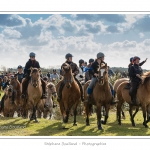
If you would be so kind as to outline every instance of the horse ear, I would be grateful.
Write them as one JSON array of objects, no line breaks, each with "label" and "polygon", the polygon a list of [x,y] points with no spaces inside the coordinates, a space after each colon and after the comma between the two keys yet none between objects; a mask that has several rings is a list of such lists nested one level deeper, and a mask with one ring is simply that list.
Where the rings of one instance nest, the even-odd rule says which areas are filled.
[{"label": "horse ear", "polygon": [[29,71],[30,69],[32,72],[33,68],[34,67],[30,67]]},{"label": "horse ear", "polygon": [[38,68],[38,71],[41,72],[41,70],[42,69]]}]

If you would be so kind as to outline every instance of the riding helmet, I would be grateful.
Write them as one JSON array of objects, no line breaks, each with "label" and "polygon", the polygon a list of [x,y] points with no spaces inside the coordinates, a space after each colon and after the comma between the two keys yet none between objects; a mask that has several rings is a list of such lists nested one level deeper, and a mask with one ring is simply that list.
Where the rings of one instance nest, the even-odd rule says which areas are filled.
[{"label": "riding helmet", "polygon": [[33,52],[32,51],[29,55],[29,57],[35,57],[35,53]]},{"label": "riding helmet", "polygon": [[95,60],[91,58],[90,60],[89,58],[89,63],[95,62],[93,61]]},{"label": "riding helmet", "polygon": [[104,53],[100,52],[97,54],[97,59],[100,58],[104,57],[105,56]]},{"label": "riding helmet", "polygon": [[22,69],[22,66],[20,64],[17,69]]},{"label": "riding helmet", "polygon": [[133,58],[133,62],[134,61],[137,59],[141,60],[140,59],[138,56],[136,56]]},{"label": "riding helmet", "polygon": [[134,57],[131,57],[130,60],[130,62],[132,62]]},{"label": "riding helmet", "polygon": [[84,61],[85,60],[81,59],[79,61],[80,64],[84,63]]},{"label": "riding helmet", "polygon": [[73,57],[73,55],[69,53],[67,54],[66,54],[65,58],[68,59],[69,57]]}]

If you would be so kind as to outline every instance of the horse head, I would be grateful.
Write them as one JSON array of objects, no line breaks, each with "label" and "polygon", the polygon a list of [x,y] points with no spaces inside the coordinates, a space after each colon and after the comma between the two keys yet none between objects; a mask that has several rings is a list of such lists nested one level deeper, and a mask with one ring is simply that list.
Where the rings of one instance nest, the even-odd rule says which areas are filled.
[{"label": "horse head", "polygon": [[64,77],[64,82],[67,88],[70,88],[73,81],[72,70],[70,65],[66,63],[65,62],[62,66],[62,70]]},{"label": "horse head", "polygon": [[56,88],[54,84],[50,82],[50,83],[47,84],[48,94],[51,95],[53,95],[56,99],[57,95]]},{"label": "horse head", "polygon": [[105,64],[101,66],[98,71],[98,81],[99,85],[104,85],[105,82],[108,81],[108,69],[107,64]]},{"label": "horse head", "polygon": [[30,76],[31,74],[31,85],[34,85],[32,86],[37,87],[40,79],[40,74],[41,70],[38,68],[30,68],[31,72]]}]

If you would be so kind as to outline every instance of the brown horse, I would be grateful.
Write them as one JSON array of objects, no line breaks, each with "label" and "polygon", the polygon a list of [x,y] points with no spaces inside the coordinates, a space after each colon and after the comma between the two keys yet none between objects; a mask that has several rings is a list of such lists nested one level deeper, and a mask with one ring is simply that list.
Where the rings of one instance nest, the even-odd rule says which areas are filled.
[{"label": "brown horse", "polygon": [[[101,130],[102,130],[102,128],[101,124],[106,124],[108,118],[109,108],[110,110],[110,105],[112,97],[112,96],[108,80],[108,71],[107,64],[104,65],[106,66],[101,67],[98,72],[99,76],[97,77],[97,81],[93,90],[93,93],[91,95],[91,100],[87,103],[85,103],[85,107],[86,117],[86,124],[87,126],[90,125],[89,122],[89,116],[91,112],[92,105],[96,105],[97,109],[97,119],[98,129]],[[101,107],[104,106],[105,108],[106,113],[104,121],[101,120]],[[89,84],[90,81],[87,81],[84,87],[84,96],[86,100],[87,98],[87,88]]]},{"label": "brown horse", "polygon": [[21,97],[20,99],[21,93],[21,86],[19,81],[18,80],[17,74],[16,73],[12,79],[11,77],[10,85],[14,86],[13,87],[14,97],[14,103],[16,104],[17,108],[18,117],[22,116],[21,115],[22,108],[21,107]]},{"label": "brown horse", "polygon": [[48,117],[48,114],[50,114],[49,118],[53,117],[52,116],[53,110],[53,95],[55,99],[57,96],[56,88],[54,84],[51,82],[50,82],[46,85],[47,93],[47,97],[46,99],[42,99],[38,105],[37,108],[38,118],[41,118],[42,115],[41,115],[43,112],[43,116],[44,118]]},{"label": "brown horse", "polygon": [[[117,79],[114,84],[113,86],[114,90],[114,97],[116,97],[116,92],[118,87],[122,82],[127,81],[129,82],[129,78],[120,78],[122,79]],[[121,108],[122,118],[125,119],[125,114]]]},{"label": "brown horse", "polygon": [[[2,81],[3,81],[1,77],[0,78],[0,92],[2,90]],[[1,94],[2,93],[0,93],[0,94]]]},{"label": "brown horse", "polygon": [[35,120],[35,122],[38,122],[36,115],[37,106],[40,101],[41,101],[42,91],[42,85],[40,77],[40,69],[35,68],[31,68],[31,78],[28,85],[27,92],[27,102],[26,106],[28,109],[28,105],[30,108],[32,105],[32,114],[30,118],[30,122],[32,120]]},{"label": "brown horse", "polygon": [[11,104],[12,97],[13,99],[14,97],[13,87],[10,85],[6,87],[5,90],[5,95],[4,106],[3,111],[4,117],[13,117],[14,113],[17,109],[17,105],[14,103],[15,104]]},{"label": "brown horse", "polygon": [[77,83],[74,78],[73,73],[72,75],[72,70],[70,65],[66,63],[65,62],[62,66],[62,72],[64,73],[64,77],[62,81],[60,81],[56,86],[57,92],[57,94],[61,83],[62,82],[64,82],[65,85],[62,91],[62,98],[59,103],[60,107],[60,110],[63,117],[63,122],[66,123],[68,122],[69,114],[72,107],[74,108],[74,121],[73,125],[77,125],[76,123],[77,107],[80,101],[80,89]]},{"label": "brown horse", "polygon": [[[140,84],[138,89],[137,92],[137,102],[135,102],[139,105],[138,106],[137,108],[139,108],[140,105],[141,107],[143,112],[143,116],[144,120],[143,125],[146,127],[148,127],[147,124],[150,120],[150,97],[149,99],[150,95],[150,72],[148,72],[146,73],[142,76],[143,80],[141,84]],[[125,89],[125,87],[127,84],[127,82],[126,81],[121,84],[120,85],[117,90],[117,96],[119,101],[117,107],[117,114],[118,118],[118,122],[121,126],[120,110],[122,105],[125,101],[129,104],[130,108],[129,109],[129,113],[131,118],[132,126],[135,126],[134,118],[138,110],[139,109],[136,109],[135,113],[132,115],[133,104],[132,106],[131,103],[131,98],[129,94],[129,90],[127,89]],[[146,114],[147,116],[147,121],[146,118]]]}]

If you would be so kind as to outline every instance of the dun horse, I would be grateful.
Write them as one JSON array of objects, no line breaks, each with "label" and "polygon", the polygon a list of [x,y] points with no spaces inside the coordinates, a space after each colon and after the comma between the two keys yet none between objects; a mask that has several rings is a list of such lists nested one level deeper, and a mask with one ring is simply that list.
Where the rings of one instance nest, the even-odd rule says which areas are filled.
[{"label": "dun horse", "polygon": [[17,108],[18,117],[21,116],[21,109],[22,111],[21,106],[21,98],[20,100],[21,92],[21,86],[19,80],[18,82],[17,74],[15,74],[15,75],[12,79],[11,77],[10,85],[14,86],[13,87],[14,97],[14,103],[16,104]]},{"label": "dun horse", "polygon": [[[108,80],[108,73],[107,64],[104,64],[106,65],[100,68],[99,69],[99,76],[98,76],[96,84],[91,95],[91,100],[87,103],[85,103],[85,107],[86,117],[86,124],[87,126],[90,125],[89,122],[89,116],[91,112],[92,105],[96,105],[97,115],[97,119],[98,129],[101,130],[103,129],[101,125],[102,124],[106,124],[108,117],[109,110],[110,108],[110,104],[112,97],[112,96]],[[104,121],[101,120],[101,107],[104,106],[105,108],[106,113]],[[87,88],[89,84],[90,81],[86,82],[86,83],[84,87],[84,94],[86,100],[87,98]]]},{"label": "dun horse", "polygon": [[2,108],[3,110],[4,117],[13,117],[14,113],[17,109],[17,105],[15,103],[11,104],[12,99],[14,99],[14,94],[13,87],[10,85],[6,87],[5,92],[5,93],[4,108]]},{"label": "dun horse", "polygon": [[[150,72],[145,73],[142,77],[143,79],[143,80],[141,84],[140,84],[138,89],[137,92],[137,103],[139,107],[140,105],[141,106],[143,114],[144,121],[143,124],[145,127],[148,127],[147,124],[150,120]],[[130,106],[129,111],[130,116],[131,118],[132,126],[135,126],[134,118],[138,110],[138,106],[137,108],[134,114],[132,116],[132,111],[133,105],[130,105],[131,102],[131,97],[129,95],[129,90],[127,89],[125,89],[125,87],[127,84],[126,80],[125,82],[122,83],[118,88],[117,92],[117,96],[119,101],[117,107],[117,114],[118,118],[118,122],[121,126],[121,123],[120,112],[122,104],[126,101]],[[146,117],[147,115],[147,119],[146,121]]]},{"label": "dun horse", "polygon": [[56,89],[54,84],[50,82],[51,83],[48,83],[46,87],[47,91],[47,95],[48,94],[46,99],[41,100],[39,104],[38,105],[38,109],[37,107],[38,111],[38,118],[41,118],[42,115],[41,115],[43,112],[43,116],[44,118],[48,117],[48,113],[50,115],[49,118],[51,118],[53,111],[53,99],[52,101],[54,95],[54,98],[58,97],[57,96]]},{"label": "dun horse", "polygon": [[42,85],[40,77],[40,70],[36,68],[31,68],[31,78],[28,85],[27,92],[27,102],[26,107],[32,107],[32,114],[30,118],[30,122],[31,120],[35,120],[35,122],[38,122],[36,115],[37,106],[40,101],[41,101],[42,92],[42,88],[41,84]]},{"label": "dun horse", "polygon": [[62,71],[64,75],[64,76],[63,80],[59,82],[56,86],[57,92],[58,94],[59,87],[62,81],[65,85],[62,91],[62,98],[59,103],[62,116],[63,116],[63,122],[66,123],[68,122],[69,114],[72,107],[74,108],[74,121],[73,125],[77,125],[76,123],[77,107],[80,101],[80,90],[78,84],[76,82],[72,73],[72,70],[69,64],[65,63],[62,66]]}]

